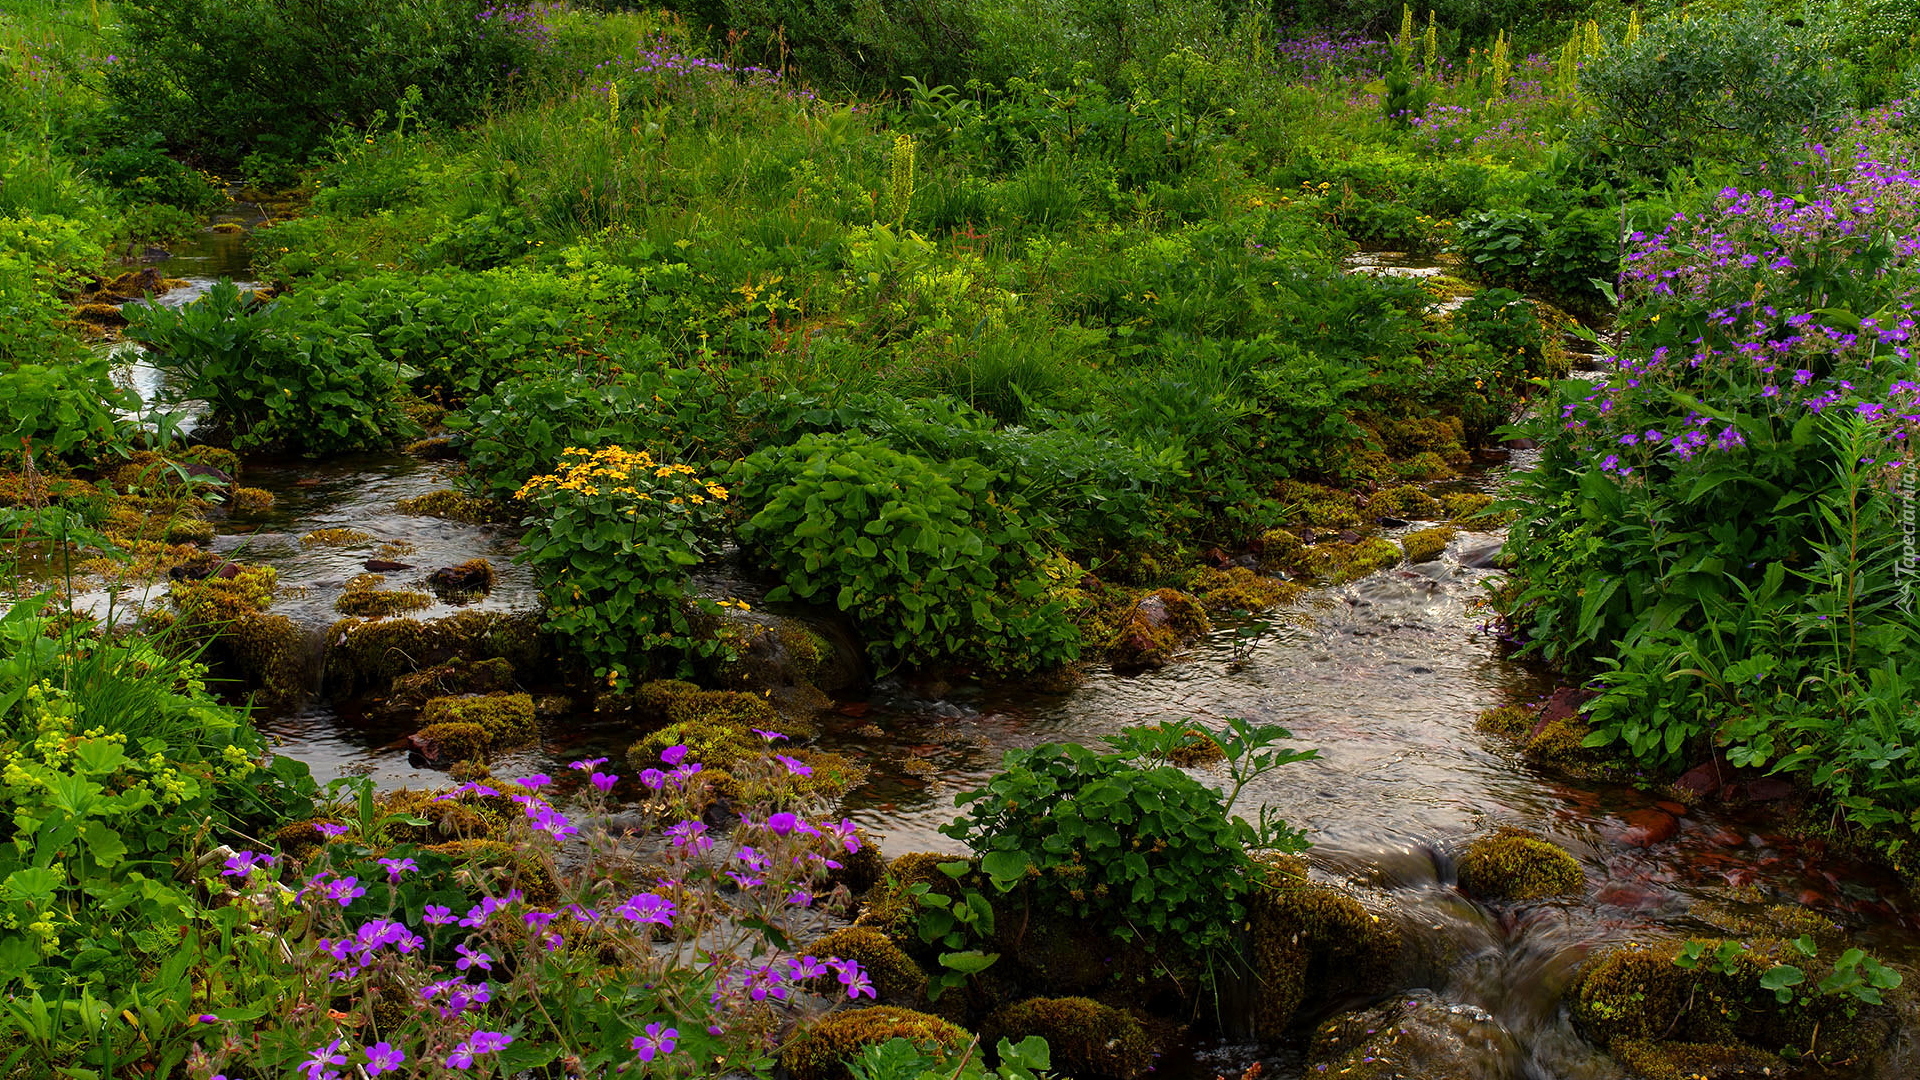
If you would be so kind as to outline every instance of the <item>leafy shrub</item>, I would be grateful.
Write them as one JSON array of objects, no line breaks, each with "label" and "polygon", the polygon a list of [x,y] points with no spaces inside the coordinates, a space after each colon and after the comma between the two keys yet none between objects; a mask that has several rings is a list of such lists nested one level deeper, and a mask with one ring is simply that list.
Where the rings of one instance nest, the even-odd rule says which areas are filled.
[{"label": "leafy shrub", "polygon": [[161,132],[169,144],[220,159],[234,159],[263,148],[283,156],[311,150],[335,124],[362,125],[376,112],[401,102],[409,85],[421,88],[423,117],[452,125],[471,120],[518,75],[534,69],[545,38],[538,22],[520,19],[523,11],[473,0],[428,0],[399,7],[360,0],[165,0],[140,0],[119,7],[119,62],[106,68],[107,86],[119,110],[144,127]]},{"label": "leafy shrub", "polygon": [[1611,286],[1617,274],[1620,242],[1617,223],[1603,211],[1575,205],[1556,213],[1522,207],[1489,209],[1463,217],[1459,223],[1459,249],[1483,279],[1494,285],[1538,292],[1567,304],[1593,304],[1602,294],[1602,286]]},{"label": "leafy shrub", "polygon": [[1075,744],[1050,744],[1006,753],[1002,771],[979,789],[955,798],[968,813],[940,830],[969,845],[981,855],[983,870],[997,879],[1023,877],[1026,894],[1036,906],[1125,939],[1147,934],[1195,951],[1225,946],[1246,918],[1245,898],[1257,885],[1249,850],[1297,851],[1306,847],[1300,834],[1265,813],[1257,826],[1229,813],[1241,789],[1254,777],[1282,765],[1313,757],[1313,753],[1269,749],[1290,734],[1277,727],[1256,728],[1234,719],[1225,733],[1204,732],[1226,757],[1235,787],[1226,794],[1203,785],[1166,760],[1192,738],[1191,722],[1130,729],[1108,740],[1115,752],[1101,753]]},{"label": "leafy shrub", "polygon": [[250,293],[243,295],[233,282],[223,279],[192,304],[176,309],[150,303],[128,306],[127,336],[150,346],[153,363],[174,377],[179,397],[207,401],[212,419],[238,448],[273,447],[306,452],[326,452],[390,446],[411,427],[396,400],[410,372],[382,358],[365,335],[307,318],[299,300],[261,302]]},{"label": "leafy shrub", "polygon": [[1631,174],[1654,174],[1703,156],[1754,165],[1797,141],[1804,128],[1820,129],[1839,105],[1837,86],[1823,55],[1809,38],[1757,8],[1737,11],[1666,16],[1649,22],[1635,41],[1610,48],[1581,69],[1579,87],[1596,105],[1596,136],[1612,153],[1616,165]]},{"label": "leafy shrub", "polygon": [[194,212],[205,212],[226,202],[228,196],[219,181],[165,155],[159,145],[162,137],[156,132],[137,140],[108,147],[90,158],[88,164],[94,175],[115,188],[129,202],[156,202]]},{"label": "leafy shrub", "polygon": [[742,540],[767,560],[783,582],[768,599],[831,600],[856,619],[875,658],[887,663],[968,660],[1009,672],[1058,665],[1078,656],[1078,635],[1035,567],[1045,556],[1017,502],[992,491],[992,473],[974,461],[929,462],[862,434],[806,435],[790,446],[761,449],[739,463],[734,472],[742,508],[753,515],[740,528]]},{"label": "leafy shrub", "polygon": [[729,493],[717,484],[700,479],[690,466],[656,461],[649,453],[608,446],[597,450],[570,449],[561,454],[556,472],[533,478],[519,493],[519,499],[537,508],[519,557],[533,567],[546,601],[546,628],[566,637],[599,677],[616,686],[625,674],[649,670],[654,655],[710,655],[719,645],[695,626],[698,616],[718,613],[715,601],[687,595],[688,571],[717,551],[720,515]]}]

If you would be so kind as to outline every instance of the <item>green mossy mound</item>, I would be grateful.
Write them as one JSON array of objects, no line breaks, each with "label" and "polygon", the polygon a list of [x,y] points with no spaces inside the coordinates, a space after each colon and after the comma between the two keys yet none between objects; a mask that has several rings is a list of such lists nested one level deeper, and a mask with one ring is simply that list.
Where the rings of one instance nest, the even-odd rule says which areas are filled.
[{"label": "green mossy mound", "polygon": [[424,609],[432,605],[433,598],[424,593],[411,590],[388,590],[381,588],[385,581],[383,575],[368,573],[357,575],[348,581],[344,592],[335,600],[334,608],[341,614],[370,619],[384,618]]},{"label": "green mossy mound", "polygon": [[552,903],[559,898],[558,885],[551,872],[532,849],[492,839],[463,839],[425,846],[422,850],[443,856],[488,879],[483,887],[493,895],[504,895],[507,890],[517,888],[524,892],[528,901],[536,905]]},{"label": "green mossy mound", "polygon": [[1516,743],[1523,759],[1544,772],[1580,779],[1612,779],[1622,771],[1621,765],[1608,759],[1584,743],[1592,729],[1576,714],[1540,724],[1541,711],[1538,707],[1509,705],[1483,711],[1476,719],[1476,729]]},{"label": "green mossy mound", "polygon": [[277,587],[277,573],[271,568],[226,564],[202,579],[170,582],[168,600],[171,610],[148,617],[151,628],[164,634],[171,647],[198,654],[215,675],[271,711],[295,705],[306,694],[307,636],[286,616],[267,613]]},{"label": "green mossy mound", "polygon": [[399,677],[394,680],[387,704],[399,708],[421,709],[431,698],[490,693],[511,689],[515,684],[514,666],[504,658],[495,657],[472,662],[457,658],[447,663]]},{"label": "green mossy mound", "polygon": [[[471,725],[479,727],[486,737],[487,748],[500,749],[529,744],[537,740],[539,731],[532,697],[525,693],[502,692],[480,695],[433,698],[422,709],[421,720],[428,730],[437,725]],[[470,755],[455,753],[449,755],[451,760],[459,760]]]},{"label": "green mossy mound", "polygon": [[1225,760],[1225,753],[1217,743],[1197,727],[1184,731],[1182,741],[1166,755],[1171,763],[1184,767],[1196,767],[1218,763]]},{"label": "green mossy mound", "polygon": [[898,1036],[918,1044],[932,1043],[945,1053],[956,1053],[973,1040],[967,1031],[936,1016],[906,1008],[879,1006],[829,1014],[799,1031],[780,1051],[779,1060],[795,1080],[851,1080],[847,1064],[865,1047],[882,1044]]},{"label": "green mossy mound", "polygon": [[[831,933],[807,946],[805,953],[821,958],[836,957],[857,962],[871,977],[876,991],[878,1004],[923,1009],[932,1008],[926,997],[928,976],[912,958],[882,932],[868,926],[853,926]],[[814,992],[830,997],[840,993],[833,976],[824,976],[812,985]]]},{"label": "green mossy mound", "polygon": [[1578,894],[1585,888],[1584,872],[1571,854],[1547,840],[1515,828],[1505,828],[1474,840],[1458,861],[1458,879],[1461,889],[1477,899],[1488,901],[1527,901]]},{"label": "green mossy mound", "polygon": [[492,564],[486,558],[475,558],[432,572],[427,579],[428,587],[444,602],[455,604],[466,603],[483,597],[492,591],[497,582],[497,574]]},{"label": "green mossy mound", "polygon": [[362,546],[372,542],[375,538],[370,534],[360,530],[342,527],[332,527],[310,531],[300,537],[300,542],[307,546],[326,546],[339,547]]},{"label": "green mossy mound", "polygon": [[1419,564],[1434,560],[1444,553],[1456,532],[1453,527],[1439,526],[1410,533],[1401,538],[1401,545],[1407,561],[1412,564]]},{"label": "green mossy mound", "polygon": [[1444,514],[1449,521],[1472,518],[1487,511],[1495,501],[1493,496],[1475,492],[1444,493],[1438,497]]},{"label": "green mossy mound", "polygon": [[1197,572],[1189,583],[1190,590],[1197,595],[1207,612],[1224,613],[1238,611],[1257,612],[1292,604],[1306,591],[1302,586],[1276,578],[1263,576],[1246,567],[1233,567],[1223,570],[1209,568]]},{"label": "green mossy mound", "polygon": [[234,490],[230,500],[230,513],[238,515],[257,515],[266,513],[273,507],[275,499],[272,493],[263,489],[248,487],[239,487]]},{"label": "green mossy mound", "polygon": [[1404,417],[1381,420],[1373,425],[1386,451],[1394,457],[1403,458],[1426,452],[1433,453],[1456,465],[1471,460],[1465,447],[1464,425],[1460,418],[1450,416],[1437,418]]},{"label": "green mossy mound", "polygon": [[1040,1036],[1048,1042],[1053,1067],[1070,1077],[1131,1080],[1153,1068],[1155,1046],[1139,1021],[1123,1011],[1083,997],[1029,998],[991,1014],[982,1027],[982,1042],[995,1046],[1002,1037],[1017,1043],[1027,1036]]},{"label": "green mossy mound", "polygon": [[1186,593],[1164,588],[1146,594],[1134,603],[1107,644],[1107,652],[1116,669],[1128,672],[1162,667],[1171,661],[1179,648],[1210,632],[1211,624],[1202,602]]},{"label": "green mossy mound", "polygon": [[1356,541],[1328,541],[1303,548],[1297,555],[1294,568],[1299,573],[1336,585],[1348,583],[1399,564],[1402,558],[1401,548],[1390,540],[1380,537],[1365,537]]},{"label": "green mossy mound", "polygon": [[639,685],[634,694],[634,706],[641,719],[677,724],[726,724],[776,729],[781,718],[764,697],[742,691],[706,689],[692,683],[678,680],[656,680]]},{"label": "green mossy mound", "polygon": [[1440,502],[1421,488],[1411,485],[1400,485],[1383,491],[1373,496],[1368,503],[1368,510],[1377,517],[1390,517],[1411,520],[1435,520],[1440,518],[1443,512]]},{"label": "green mossy mound", "polygon": [[1260,981],[1255,1033],[1262,1038],[1280,1038],[1290,1029],[1301,1007],[1309,1002],[1385,993],[1394,960],[1404,947],[1399,929],[1370,911],[1351,894],[1305,880],[1299,860],[1272,860],[1265,884],[1251,900],[1250,931],[1256,971]]},{"label": "green mossy mound", "polygon": [[1275,496],[1279,501],[1295,508],[1288,520],[1317,528],[1340,528],[1356,526],[1363,522],[1354,495],[1331,488],[1295,480],[1285,480],[1276,485]]},{"label": "green mossy mound", "polygon": [[395,507],[402,514],[436,517],[475,525],[516,523],[519,518],[514,512],[498,503],[448,490],[442,490],[415,497],[400,500]]},{"label": "green mossy mound", "polygon": [[1316,1028],[1309,1050],[1309,1077],[1338,1077],[1342,1080],[1484,1080],[1502,1074],[1496,1063],[1513,1060],[1520,1047],[1492,1015],[1472,1004],[1444,1000],[1424,989],[1399,994],[1369,1009],[1332,1018]]},{"label": "green mossy mound", "polygon": [[480,724],[461,722],[440,722],[426,725],[410,737],[410,742],[430,763],[457,762],[471,760],[484,760],[492,744],[492,739]]},{"label": "green mossy mound", "polygon": [[1538,709],[1518,705],[1506,705],[1488,709],[1477,715],[1475,725],[1477,730],[1515,741],[1522,741],[1528,736],[1538,716]]},{"label": "green mossy mound", "polygon": [[402,788],[380,794],[375,800],[375,808],[382,819],[397,815],[425,819],[426,825],[416,825],[401,821],[389,820],[378,830],[386,843],[430,844],[485,838],[493,831],[494,825],[487,817],[462,801],[441,798],[434,792]]},{"label": "green mossy mound", "polygon": [[1459,475],[1457,469],[1439,454],[1431,451],[1423,451],[1412,456],[1404,461],[1396,462],[1393,467],[1394,474],[1405,479],[1430,482],[1454,479]]},{"label": "green mossy mound", "polygon": [[518,670],[535,670],[548,651],[550,643],[538,629],[538,614],[465,611],[439,619],[425,621],[406,618],[371,621],[349,618],[336,623],[330,630],[326,677],[335,693],[349,693],[359,687],[385,687],[401,676],[450,663],[457,658],[470,662],[496,658],[505,659]]},{"label": "green mossy mound", "polygon": [[[1753,1074],[1726,1071],[1751,1061],[1776,1070],[1772,1075],[1793,1075],[1773,1064],[1771,1055],[1803,1060],[1810,1049],[1834,1075],[1869,1075],[1871,1061],[1885,1049],[1898,1028],[1898,1013],[1893,1005],[1872,1006],[1844,996],[1803,995],[1784,1005],[1760,980],[1779,963],[1804,968],[1807,987],[1831,974],[1831,961],[1810,960],[1778,939],[1762,938],[1741,944],[1724,964],[1713,955],[1726,942],[1716,939],[1702,942],[1708,957],[1686,969],[1674,963],[1684,943],[1632,944],[1610,952],[1585,968],[1568,992],[1571,1015],[1583,1034],[1647,1077],[1685,1077],[1689,1068],[1712,1066],[1728,1076]],[[1902,991],[1890,994],[1899,1003]]]},{"label": "green mossy mound", "polygon": [[1611,1049],[1619,1063],[1641,1080],[1765,1080],[1796,1075],[1789,1063],[1777,1055],[1745,1046],[1635,1040],[1618,1040]]}]

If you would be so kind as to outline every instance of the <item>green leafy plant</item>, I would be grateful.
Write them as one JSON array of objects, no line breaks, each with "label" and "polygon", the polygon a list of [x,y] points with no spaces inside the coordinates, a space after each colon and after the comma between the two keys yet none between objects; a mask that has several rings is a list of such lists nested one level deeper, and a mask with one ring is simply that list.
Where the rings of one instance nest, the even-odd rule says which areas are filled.
[{"label": "green leafy plant", "polygon": [[859,1057],[847,1064],[855,1080],[1047,1080],[1051,1066],[1050,1047],[1040,1036],[1028,1036],[1017,1043],[1002,1037],[996,1049],[997,1066],[988,1066],[977,1041],[956,1055],[941,1052],[937,1046],[917,1046],[908,1039],[896,1037],[886,1042],[864,1048]]}]

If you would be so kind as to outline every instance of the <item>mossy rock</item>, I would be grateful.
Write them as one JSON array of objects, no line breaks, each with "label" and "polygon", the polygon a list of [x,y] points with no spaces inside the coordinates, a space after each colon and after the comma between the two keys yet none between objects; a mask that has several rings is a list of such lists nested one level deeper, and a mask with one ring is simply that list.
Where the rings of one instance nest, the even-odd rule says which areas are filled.
[{"label": "mossy rock", "polygon": [[1621,1039],[1614,1042],[1610,1048],[1620,1064],[1641,1080],[1763,1080],[1796,1075],[1791,1066],[1780,1056],[1751,1047],[1734,1044],[1711,1044]]},{"label": "mossy rock", "polygon": [[1258,612],[1295,603],[1306,590],[1299,585],[1276,578],[1263,576],[1249,568],[1236,566],[1224,570],[1208,568],[1196,573],[1190,582],[1190,589],[1197,594],[1207,612],[1224,613],[1239,611]]},{"label": "mossy rock", "polygon": [[1448,520],[1457,520],[1474,517],[1486,511],[1495,501],[1493,496],[1475,492],[1457,492],[1440,494],[1439,499],[1444,514]]},{"label": "mossy rock", "polygon": [[[1811,1046],[1826,1063],[1851,1065],[1860,1076],[1872,1073],[1865,1065],[1885,1050],[1900,1024],[1894,1005],[1873,1006],[1840,996],[1803,996],[1784,1004],[1760,980],[1778,964],[1792,964],[1805,970],[1807,987],[1831,975],[1833,952],[1812,961],[1779,939],[1761,938],[1738,943],[1725,963],[1714,957],[1726,940],[1712,938],[1699,942],[1710,958],[1686,969],[1673,963],[1684,945],[1679,940],[1650,944],[1634,943],[1612,951],[1586,966],[1568,992],[1571,1016],[1584,1035],[1621,1057],[1631,1056],[1652,1064],[1660,1059],[1699,1060],[1703,1048],[1717,1048],[1737,1063],[1741,1049],[1798,1058]],[[1897,1005],[1904,991],[1889,995]]]},{"label": "mossy rock", "polygon": [[498,503],[449,490],[443,490],[401,500],[395,505],[398,511],[408,515],[437,517],[474,525],[516,523],[519,516],[510,509]]},{"label": "mossy rock", "polygon": [[370,619],[385,618],[425,609],[432,605],[433,598],[424,593],[412,590],[386,590],[378,587],[383,579],[378,575],[360,575],[348,582],[348,587],[334,603],[335,610],[344,615]]},{"label": "mossy rock", "polygon": [[333,527],[313,530],[301,536],[300,541],[303,545],[340,547],[363,546],[372,542],[375,538],[370,534],[360,530],[342,527]]},{"label": "mossy rock", "polygon": [[434,595],[449,603],[467,603],[491,593],[497,582],[497,574],[491,562],[484,558],[473,558],[456,565],[435,570],[428,576],[427,582]]},{"label": "mossy rock", "polygon": [[1520,1049],[1510,1033],[1487,1011],[1469,1003],[1442,1000],[1425,989],[1396,994],[1389,1000],[1362,1011],[1331,1018],[1316,1029],[1310,1047],[1308,1077],[1339,1077],[1343,1080],[1488,1080],[1506,1073],[1498,1064],[1516,1059]]},{"label": "mossy rock", "polygon": [[1355,526],[1361,523],[1362,517],[1353,495],[1327,487],[1294,480],[1285,480],[1276,485],[1275,496],[1280,502],[1296,507],[1290,519],[1298,523],[1318,528],[1339,528]]},{"label": "mossy rock", "polygon": [[402,788],[379,794],[374,801],[380,818],[399,815],[426,819],[427,825],[417,825],[391,820],[380,828],[381,838],[387,843],[426,844],[485,838],[494,828],[488,818],[461,801],[441,798],[433,792]]},{"label": "mossy rock", "polygon": [[[539,732],[532,697],[524,692],[498,692],[489,694],[433,698],[422,709],[421,720],[428,727],[441,724],[471,724],[483,729],[492,748],[504,748],[529,744],[537,740]],[[469,755],[453,754],[451,759],[456,760]]]},{"label": "mossy rock", "polygon": [[1336,585],[1348,583],[1399,564],[1402,558],[1401,548],[1390,540],[1378,536],[1363,538],[1357,541],[1328,541],[1305,548],[1300,555],[1300,568],[1303,573]]},{"label": "mossy rock", "polygon": [[758,693],[775,688],[832,684],[831,690],[848,684],[839,670],[842,666],[832,646],[823,636],[794,618],[776,617],[771,622],[747,621],[746,615],[724,621],[716,636],[728,646],[729,656],[714,663],[714,677],[728,689]]},{"label": "mossy rock", "polygon": [[488,879],[484,887],[494,895],[503,895],[510,888],[520,888],[531,904],[540,905],[556,902],[560,895],[557,881],[536,852],[529,848],[492,839],[464,839],[423,846],[423,850],[442,856],[479,872]]},{"label": "mossy rock", "polygon": [[1196,727],[1183,732],[1181,741],[1167,753],[1167,757],[1172,764],[1189,768],[1215,764],[1225,760],[1225,752],[1207,733]]},{"label": "mossy rock", "polygon": [[456,659],[444,664],[395,678],[388,701],[393,705],[416,709],[424,707],[427,701],[435,697],[491,693],[506,690],[515,685],[514,666],[504,658],[495,657],[472,662]]},{"label": "mossy rock", "polygon": [[634,695],[636,709],[643,718],[664,721],[671,724],[695,724],[712,723],[773,729],[782,719],[766,699],[756,694],[731,690],[709,690],[692,683],[679,680],[656,680],[639,685]]},{"label": "mossy rock", "polygon": [[1411,485],[1401,485],[1379,492],[1369,500],[1368,509],[1376,517],[1390,517],[1411,520],[1437,520],[1444,514],[1440,502],[1421,488]]},{"label": "mossy rock", "polygon": [[1477,899],[1489,901],[1528,901],[1578,894],[1585,890],[1585,875],[1577,860],[1564,849],[1540,837],[1515,828],[1503,828],[1474,840],[1458,861],[1457,871],[1460,888]]},{"label": "mossy rock", "polygon": [[1475,726],[1477,730],[1517,742],[1525,741],[1539,714],[1539,709],[1520,705],[1504,705],[1483,711],[1476,717]]},{"label": "mossy rock", "polygon": [[287,823],[276,829],[272,836],[273,847],[293,861],[300,862],[319,850],[330,838],[317,830],[318,825],[340,825],[344,823],[332,818],[309,818]]},{"label": "mossy rock", "polygon": [[1606,778],[1622,772],[1622,767],[1585,744],[1592,728],[1578,715],[1554,719],[1526,734],[1521,752],[1524,759],[1537,768],[1576,778]]},{"label": "mossy rock", "polygon": [[972,1035],[951,1022],[923,1012],[891,1006],[878,1006],[832,1013],[802,1028],[780,1051],[779,1060],[795,1080],[851,1080],[848,1064],[866,1047],[883,1044],[898,1036],[916,1044],[932,1043],[943,1053],[957,1053],[972,1041]]},{"label": "mossy rock", "polygon": [[1170,662],[1180,647],[1205,635],[1212,627],[1204,606],[1196,597],[1173,589],[1160,589],[1148,593],[1135,602],[1115,635],[1107,644],[1107,651],[1116,669],[1126,671],[1160,668]]},{"label": "mossy rock", "polygon": [[449,436],[431,436],[408,443],[403,449],[403,454],[433,460],[444,460],[455,459],[461,456],[459,446]]},{"label": "mossy rock", "polygon": [[360,686],[388,686],[400,676],[449,663],[456,658],[470,661],[503,658],[520,670],[534,670],[549,650],[549,642],[540,631],[538,614],[464,611],[437,620],[403,618],[369,621],[350,618],[334,624],[329,634],[327,673],[337,692],[347,693]]},{"label": "mossy rock", "polygon": [[836,859],[843,864],[840,869],[832,871],[829,878],[829,885],[845,885],[849,893],[856,898],[863,896],[883,881],[887,872],[887,863],[878,844],[863,830],[856,829],[855,836],[861,846],[855,852],[842,854]]},{"label": "mossy rock", "polygon": [[1464,445],[1464,424],[1458,416],[1434,418],[1416,418],[1408,417],[1389,419],[1376,424],[1375,429],[1388,453],[1398,457],[1405,457],[1423,452],[1431,452],[1450,462],[1463,463],[1471,459]]},{"label": "mossy rock", "polygon": [[1107,1078],[1111,1080],[1132,1080],[1152,1069],[1155,1058],[1153,1044],[1141,1022],[1125,1012],[1083,997],[1029,998],[993,1013],[982,1026],[982,1041],[996,1046],[1002,1037],[1016,1043],[1029,1036],[1043,1037],[1049,1046],[1053,1068],[1075,1078]]},{"label": "mossy rock", "polygon": [[1413,455],[1404,461],[1396,462],[1393,468],[1395,474],[1405,479],[1423,481],[1439,481],[1457,478],[1459,473],[1443,456],[1430,451],[1425,451]]},{"label": "mossy rock", "polygon": [[129,321],[119,307],[106,303],[93,302],[81,304],[74,309],[72,318],[76,321],[98,328],[107,329],[115,329],[126,326]]},{"label": "mossy rock", "polygon": [[1445,552],[1457,530],[1447,525],[1411,532],[1400,539],[1407,562],[1413,564],[1425,563],[1436,559]]},{"label": "mossy rock", "polygon": [[409,742],[430,762],[457,762],[471,759],[483,761],[492,745],[492,740],[485,728],[476,723],[462,722],[441,722],[427,724],[411,736]]},{"label": "mossy rock", "polygon": [[1256,972],[1261,983],[1255,1030],[1261,1038],[1279,1038],[1287,1032],[1304,1006],[1354,995],[1369,996],[1387,992],[1390,973],[1404,945],[1398,928],[1367,909],[1354,895],[1296,877],[1285,864],[1267,866],[1263,886],[1250,901],[1250,932]]},{"label": "mossy rock", "polygon": [[[868,926],[852,926],[833,932],[807,946],[804,952],[819,958],[835,957],[856,962],[871,978],[878,996],[876,1004],[925,1009],[932,1007],[927,1000],[928,975],[912,958],[881,931]],[[815,992],[830,997],[835,995],[837,983],[830,975],[817,981],[813,987]]]},{"label": "mossy rock", "polygon": [[263,489],[247,487],[238,487],[232,494],[230,504],[230,513],[242,515],[257,515],[267,513],[275,503],[274,495]]}]

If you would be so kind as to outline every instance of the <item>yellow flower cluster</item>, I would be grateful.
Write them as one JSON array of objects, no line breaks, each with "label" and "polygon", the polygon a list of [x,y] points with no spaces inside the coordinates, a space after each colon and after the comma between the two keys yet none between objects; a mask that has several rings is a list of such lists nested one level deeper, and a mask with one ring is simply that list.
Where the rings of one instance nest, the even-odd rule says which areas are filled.
[{"label": "yellow flower cluster", "polygon": [[527,500],[554,492],[567,491],[590,496],[617,495],[641,501],[653,501],[655,495],[636,486],[636,481],[646,480],[648,487],[659,487],[652,481],[665,481],[675,485],[680,477],[692,478],[687,491],[665,500],[672,504],[702,505],[708,501],[726,501],[729,495],[725,488],[715,482],[699,480],[694,469],[689,465],[657,462],[648,451],[630,451],[615,444],[598,450],[570,447],[563,451],[560,466],[556,472],[533,477],[516,494],[516,499]]}]

